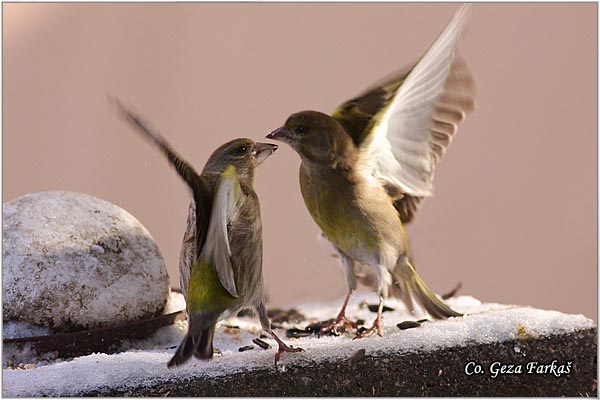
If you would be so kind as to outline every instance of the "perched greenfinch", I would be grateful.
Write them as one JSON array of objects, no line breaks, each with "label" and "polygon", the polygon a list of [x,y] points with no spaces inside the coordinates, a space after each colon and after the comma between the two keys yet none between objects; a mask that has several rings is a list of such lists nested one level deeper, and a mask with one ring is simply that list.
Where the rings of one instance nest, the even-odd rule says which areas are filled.
[{"label": "perched greenfinch", "polygon": [[192,197],[180,257],[180,283],[186,302],[189,325],[187,334],[168,364],[169,368],[179,366],[194,356],[199,359],[211,359],[214,353],[213,340],[216,323],[221,319],[235,315],[243,309],[254,309],[258,314],[262,328],[274,338],[279,346],[275,359],[276,363],[283,352],[295,352],[304,350],[287,346],[271,329],[265,306],[262,271],[262,230],[259,201],[253,187],[257,168],[264,161],[278,148],[275,144],[259,143],[243,138],[227,142],[213,152],[200,175],[176,153],[160,134],[150,129],[141,118],[115,100],[121,115],[163,152],[191,190]]},{"label": "perched greenfinch", "polygon": [[322,333],[357,326],[344,315],[349,298],[357,286],[357,280],[376,286],[380,301],[377,316],[371,327],[357,336],[381,335],[383,299],[389,295],[401,298],[410,311],[414,312],[413,299],[434,318],[461,316],[433,294],[415,270],[404,225],[411,222],[422,200],[432,194],[432,182],[436,165],[445,152],[457,130],[457,126],[474,107],[474,82],[465,62],[454,53],[468,16],[468,6],[463,5],[457,11],[449,24],[421,59],[406,72],[397,74],[341,105],[331,116],[317,111],[305,111],[292,114],[282,127],[270,133],[269,138],[287,143],[301,156],[300,187],[306,206],[325,237],[329,240],[340,257],[346,276],[349,290],[341,310],[334,322],[324,327]]}]

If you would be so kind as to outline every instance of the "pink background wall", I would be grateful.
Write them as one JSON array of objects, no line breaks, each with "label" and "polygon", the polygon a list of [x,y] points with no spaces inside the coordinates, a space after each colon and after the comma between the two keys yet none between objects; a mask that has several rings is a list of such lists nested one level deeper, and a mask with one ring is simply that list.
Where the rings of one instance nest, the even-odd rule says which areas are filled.
[{"label": "pink background wall", "polygon": [[[282,123],[290,113],[304,109],[329,111],[388,73],[417,59],[440,32],[457,6],[450,4],[4,4],[3,62],[3,202],[32,191],[63,189],[89,193],[120,205],[137,217],[150,231],[164,254],[173,284],[178,285],[178,256],[189,198],[187,190],[160,154],[111,113],[105,96],[110,93],[136,106],[198,170],[215,147],[234,137],[245,136],[258,140]],[[464,292],[486,301],[522,304],[596,317],[597,304],[597,4],[474,4],[470,28],[460,47],[474,74],[478,88],[477,109],[462,127],[436,174],[436,196],[426,201],[410,231],[418,270],[434,291],[445,292],[462,280]],[[298,302],[341,298],[347,289],[337,262],[316,239],[318,230],[304,207],[297,180],[299,158],[285,145],[260,170],[257,187],[262,206],[265,241],[264,275],[271,305],[292,305]]]}]

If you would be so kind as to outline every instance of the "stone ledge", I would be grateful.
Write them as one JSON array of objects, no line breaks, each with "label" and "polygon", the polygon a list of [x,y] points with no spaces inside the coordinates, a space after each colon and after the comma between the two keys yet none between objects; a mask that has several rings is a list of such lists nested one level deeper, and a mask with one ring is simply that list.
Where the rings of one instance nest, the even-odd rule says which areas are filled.
[{"label": "stone ledge", "polygon": [[[311,396],[392,396],[546,396],[550,397],[567,396],[574,397],[584,396],[597,397],[597,332],[595,327],[570,333],[532,339],[507,341],[503,343],[481,344],[447,348],[431,352],[421,352],[399,355],[377,354],[366,354],[363,359],[336,363],[327,362],[299,367],[287,365],[284,371],[277,371],[273,368],[238,373],[223,377],[202,377],[173,380],[149,387],[117,388],[81,393],[82,396],[200,396],[236,397]],[[525,372],[515,375],[503,374],[492,380],[490,373],[490,363],[499,361],[505,364],[524,365],[532,361],[548,364],[557,359],[559,364],[572,361],[571,372],[560,377],[549,375],[530,375]],[[483,366],[485,374],[469,376],[465,375],[465,366],[471,360]]]},{"label": "stone ledge", "polygon": [[[125,344],[122,351],[112,354],[99,353],[3,370],[3,395],[7,397],[72,396],[371,396],[519,395],[524,396],[596,395],[596,327],[593,321],[583,316],[519,306],[483,303],[469,296],[459,296],[447,300],[450,306],[464,313],[465,317],[423,322],[413,329],[399,330],[395,324],[409,320],[420,320],[423,316],[409,313],[398,299],[388,299],[389,312],[384,313],[384,336],[354,340],[352,331],[336,337],[311,335],[289,340],[292,345],[304,348],[306,352],[282,355],[278,372],[274,367],[275,348],[264,350],[257,346],[241,353],[238,349],[249,346],[262,330],[254,317],[233,317],[216,326],[215,345],[223,353],[209,362],[193,360],[178,368],[168,369],[166,365],[187,330],[185,321],[161,328],[150,338]],[[572,361],[570,373],[559,378],[546,375],[501,375],[495,379],[490,378],[489,369],[493,362],[521,365],[534,361],[543,364],[556,360],[560,365]],[[272,319],[282,326],[275,331],[283,337],[289,328],[303,329],[308,325],[334,315],[340,305],[315,302],[297,306],[299,314],[291,320],[274,315]],[[347,310],[350,318],[371,321],[374,315],[365,304],[371,294],[356,295]],[[471,361],[481,364],[486,374],[466,376],[464,367]],[[265,338],[273,347],[273,339]]]}]

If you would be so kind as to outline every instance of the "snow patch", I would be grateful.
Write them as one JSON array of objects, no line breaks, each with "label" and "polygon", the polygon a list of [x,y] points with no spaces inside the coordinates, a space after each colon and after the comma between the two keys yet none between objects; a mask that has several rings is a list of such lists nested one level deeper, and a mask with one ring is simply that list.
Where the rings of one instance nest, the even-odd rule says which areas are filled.
[{"label": "snow patch", "polygon": [[[274,369],[274,356],[278,345],[270,338],[263,339],[273,347],[265,351],[257,346],[252,350],[239,353],[239,347],[249,345],[262,331],[256,318],[244,317],[228,319],[219,324],[215,336],[215,347],[222,351],[222,356],[217,356],[209,362],[194,360],[177,369],[167,369],[166,365],[185,333],[188,323],[182,322],[159,330],[150,339],[130,343],[132,349],[115,355],[95,354],[25,370],[4,369],[3,374],[3,395],[11,397],[24,396],[73,396],[105,389],[126,388],[157,385],[167,381],[198,377],[214,377],[260,369]],[[388,356],[420,351],[426,352],[449,347],[510,341],[517,338],[542,336],[572,332],[594,327],[593,321],[581,315],[569,315],[554,311],[547,311],[524,307],[481,302],[471,296],[461,296],[447,301],[452,308],[467,315],[461,318],[426,322],[419,327],[401,331],[394,325],[405,320],[416,320],[422,317],[409,314],[400,300],[388,299],[386,305],[396,310],[384,313],[384,338],[374,337],[351,341],[353,335],[349,333],[336,337],[306,337],[292,340],[285,338],[285,329],[275,330],[287,343],[306,349],[303,353],[285,354],[281,356],[280,367],[346,360],[362,348],[368,355],[384,354]],[[328,319],[337,314],[340,302],[326,304],[320,303],[306,304],[295,308],[308,317],[306,322],[294,325],[302,328],[312,322]],[[355,295],[347,310],[348,318],[365,319],[367,326],[376,316],[363,305],[366,300],[376,303],[374,295]],[[283,324],[285,328],[293,324]]]}]

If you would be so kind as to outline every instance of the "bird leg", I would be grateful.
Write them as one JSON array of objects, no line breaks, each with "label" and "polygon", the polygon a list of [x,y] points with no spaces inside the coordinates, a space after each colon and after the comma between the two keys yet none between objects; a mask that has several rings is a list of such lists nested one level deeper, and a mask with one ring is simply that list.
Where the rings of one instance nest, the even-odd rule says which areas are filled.
[{"label": "bird leg", "polygon": [[294,348],[293,346],[289,346],[284,343],[271,329],[269,333],[278,344],[278,350],[275,356],[275,364],[276,366],[278,362],[282,353],[291,352],[304,352],[304,349],[300,348]]},{"label": "bird leg", "polygon": [[305,351],[301,348],[296,348],[287,345],[275,334],[271,328],[271,326],[264,303],[264,300],[262,300],[255,306],[260,319],[261,325],[265,331],[271,335],[274,340],[278,343],[278,350],[275,356],[275,365],[276,367],[282,353],[289,352],[301,352]]},{"label": "bird leg", "polygon": [[349,299],[352,294],[354,290],[350,290],[347,295],[340,311],[337,316],[336,320],[329,324],[324,326],[320,329],[319,334],[322,334],[333,331],[334,333],[338,333],[338,328],[343,328],[343,332],[347,328],[352,328],[356,329],[357,325],[355,322],[348,320],[346,316],[345,317],[345,312]]},{"label": "bird leg", "polygon": [[379,296],[379,304],[378,309],[377,316],[373,323],[371,327],[356,335],[356,336],[353,340],[367,337],[376,334],[381,337],[382,335],[382,327],[383,325],[381,317],[382,312],[383,308],[383,296]]}]

